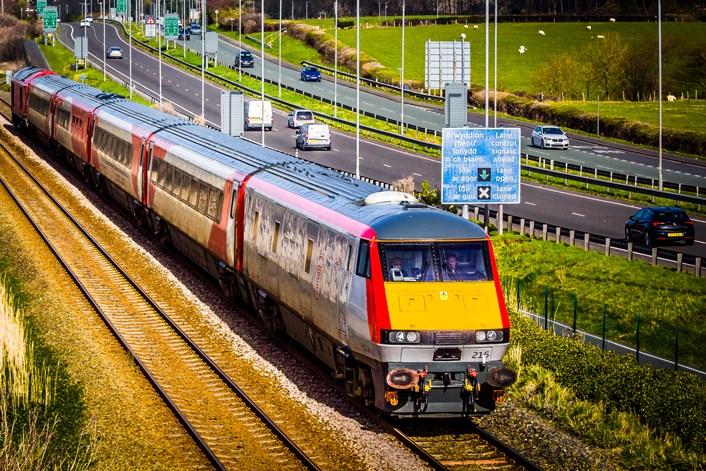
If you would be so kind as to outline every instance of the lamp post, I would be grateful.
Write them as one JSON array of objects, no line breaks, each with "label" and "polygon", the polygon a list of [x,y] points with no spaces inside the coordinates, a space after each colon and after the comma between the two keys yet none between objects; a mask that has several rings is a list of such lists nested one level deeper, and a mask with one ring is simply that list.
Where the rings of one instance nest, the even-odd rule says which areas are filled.
[{"label": "lamp post", "polygon": [[281,98],[281,74],[282,52],[282,0],[280,0],[279,5],[279,46],[278,69],[278,98]]},{"label": "lamp post", "polygon": [[360,0],[356,0],[356,168],[355,177],[360,180],[360,99]]},{"label": "lamp post", "polygon": [[659,63],[658,67],[659,73],[659,190],[663,191],[663,168],[662,141],[663,137],[662,130],[662,43],[661,20],[661,0],[658,0],[658,51]]},{"label": "lamp post", "polygon": [[[239,29],[239,42],[238,46],[241,50],[242,48],[242,0],[239,0],[239,9],[238,13]],[[241,61],[239,61],[238,64],[238,68],[239,82],[242,81],[242,70]],[[241,51],[236,52],[239,54],[240,52]]]},{"label": "lamp post", "polygon": [[462,32],[461,37],[461,83],[465,85],[465,64],[464,49],[465,51],[464,45],[466,34]]},{"label": "lamp post", "polygon": [[264,112],[265,70],[264,47],[265,38],[264,15],[264,0],[261,0],[261,69],[261,104],[262,102],[261,111],[261,146],[265,148],[265,131]]},{"label": "lamp post", "polygon": [[305,3],[305,19],[308,20],[308,5],[309,1],[307,0]]},{"label": "lamp post", "polygon": [[335,29],[334,48],[334,117],[337,117],[337,72],[338,52],[338,42],[337,38],[338,32],[338,27],[337,23],[338,15],[338,0],[335,0],[335,21],[334,25]]},{"label": "lamp post", "polygon": [[219,10],[216,9],[214,12],[215,14],[216,26],[219,30],[220,26],[218,22],[218,18]]},{"label": "lamp post", "polygon": [[401,100],[400,130],[400,134],[404,134],[404,76],[405,54],[405,0],[402,0],[402,36],[401,63],[402,63],[400,80]]},{"label": "lamp post", "polygon": [[106,47],[106,26],[105,13],[103,1],[99,2],[101,9],[101,13],[103,17],[102,22],[103,20],[103,77],[103,81],[106,82],[106,54],[107,56]]}]

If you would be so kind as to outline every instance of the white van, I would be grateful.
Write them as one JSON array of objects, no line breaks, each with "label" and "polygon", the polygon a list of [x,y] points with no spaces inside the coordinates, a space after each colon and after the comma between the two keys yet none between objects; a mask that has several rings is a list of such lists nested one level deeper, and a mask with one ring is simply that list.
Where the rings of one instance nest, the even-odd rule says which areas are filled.
[{"label": "white van", "polygon": [[266,100],[253,100],[244,102],[244,130],[257,129],[261,129],[263,125],[267,131],[271,131],[273,126],[273,120],[272,105],[270,101]]},{"label": "white van", "polygon": [[297,132],[295,144],[296,148],[304,150],[314,148],[318,148],[326,150],[331,150],[331,132],[328,124],[316,123],[310,123],[308,124],[303,124]]}]

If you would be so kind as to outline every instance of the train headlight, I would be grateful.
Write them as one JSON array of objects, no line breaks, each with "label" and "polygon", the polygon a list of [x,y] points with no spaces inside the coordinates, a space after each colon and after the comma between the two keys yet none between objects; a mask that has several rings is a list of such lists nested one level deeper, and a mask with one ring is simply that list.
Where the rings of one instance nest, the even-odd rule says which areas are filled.
[{"label": "train headlight", "polygon": [[504,339],[503,330],[480,330],[476,332],[476,343],[493,343],[502,342]]},{"label": "train headlight", "polygon": [[421,337],[420,333],[416,331],[389,331],[388,336],[388,342],[391,344],[415,344],[420,343]]}]

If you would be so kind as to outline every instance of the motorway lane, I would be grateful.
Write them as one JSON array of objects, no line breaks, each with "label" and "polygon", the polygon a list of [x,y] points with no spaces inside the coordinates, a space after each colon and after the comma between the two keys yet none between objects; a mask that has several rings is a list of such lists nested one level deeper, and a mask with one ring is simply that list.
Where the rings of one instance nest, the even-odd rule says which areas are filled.
[{"label": "motorway lane", "polygon": [[[628,216],[636,211],[636,207],[628,204],[579,194],[537,184],[524,182],[521,187],[522,203],[518,205],[504,205],[504,212],[518,218],[522,217],[614,238],[622,238],[624,223]],[[359,162],[361,175],[381,181],[390,182],[412,174],[418,187],[426,179],[434,188],[440,185],[440,164],[438,159],[413,153],[375,141],[360,139],[359,144]],[[355,174],[356,165],[356,140],[354,134],[333,130],[333,148],[332,152],[320,151],[295,152],[294,143],[295,131],[286,127],[286,113],[275,109],[275,127],[273,131],[264,133],[266,145],[300,157]],[[164,99],[176,101],[175,107],[189,116],[200,114],[200,78],[163,63],[162,76],[167,80],[163,86]],[[134,48],[133,53],[133,76],[139,71],[140,85],[152,90],[153,96],[157,87],[157,59]],[[206,97],[206,114],[209,121],[217,126],[220,122],[220,87],[207,83],[205,87]],[[706,221],[698,218],[695,222],[698,242],[692,247],[676,246],[672,248],[706,258]],[[108,25],[106,29],[109,47],[121,41],[127,57],[127,43],[120,39],[115,28]],[[108,65],[127,75],[127,59],[110,61]],[[245,137],[259,143],[262,135],[260,131],[245,132]],[[89,38],[90,53],[101,54],[102,44],[94,40],[95,50]],[[93,31],[102,33],[102,27],[93,26]],[[551,151],[563,155],[564,151]]]},{"label": "motorway lane", "polygon": [[[626,146],[607,145],[606,141],[570,134],[572,145],[568,151],[543,150],[530,146],[530,136],[534,125],[517,121],[502,119],[498,123],[498,127],[520,127],[522,136],[522,152],[536,156],[564,161],[577,165],[659,181],[659,162],[656,152],[640,150]],[[322,81],[305,83],[300,80],[300,69],[284,63],[280,70],[276,51],[266,50],[265,77],[277,78],[281,75],[283,85],[304,89],[318,96],[334,99],[333,77],[323,74]],[[663,154],[662,168],[664,181],[696,186],[706,186],[706,164],[668,154]],[[360,109],[373,110],[378,114],[398,121],[401,111],[400,98],[362,87],[360,95]],[[440,132],[444,125],[444,107],[421,106],[413,101],[405,101],[405,122]],[[336,101],[355,108],[356,101],[354,84],[344,81],[339,81],[336,90]],[[235,51],[239,49],[236,42],[220,35],[218,56],[225,64],[233,64]],[[248,48],[255,56],[254,68],[244,70],[259,77],[261,73],[261,50]],[[485,115],[469,112],[468,122],[470,127],[485,127]],[[199,36],[193,36],[186,44],[190,48],[199,52],[202,44]],[[489,126],[493,127],[493,118],[488,117]]]}]

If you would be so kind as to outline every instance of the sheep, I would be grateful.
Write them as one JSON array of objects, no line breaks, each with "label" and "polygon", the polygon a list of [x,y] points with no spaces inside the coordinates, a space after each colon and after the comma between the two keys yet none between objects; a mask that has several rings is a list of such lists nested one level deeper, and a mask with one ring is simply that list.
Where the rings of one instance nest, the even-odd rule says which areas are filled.
[{"label": "sheep", "polygon": [[526,46],[521,45],[519,49],[518,48],[518,52],[521,54],[523,54],[528,51],[527,50],[525,47]]},{"label": "sheep", "polygon": [[466,23],[464,26],[464,29],[468,29],[468,25]]},{"label": "sheep", "polygon": [[586,29],[590,31],[592,28],[592,27],[593,26],[589,25],[585,27],[587,28]]},{"label": "sheep", "polygon": [[603,39],[606,37],[603,35],[597,35],[596,37],[599,39]]},{"label": "sheep", "polygon": [[477,24],[473,26],[473,29],[476,30],[478,29],[478,25]]},{"label": "sheep", "polygon": [[539,30],[539,35],[541,36],[545,36],[545,32],[543,30]]},{"label": "sheep", "polygon": [[667,100],[670,102],[676,101],[676,96],[670,94],[670,95],[667,96]]},{"label": "sheep", "polygon": [[610,18],[610,20],[609,21],[614,23],[615,21],[616,23],[616,19],[614,18]]}]

